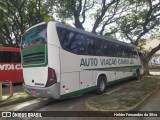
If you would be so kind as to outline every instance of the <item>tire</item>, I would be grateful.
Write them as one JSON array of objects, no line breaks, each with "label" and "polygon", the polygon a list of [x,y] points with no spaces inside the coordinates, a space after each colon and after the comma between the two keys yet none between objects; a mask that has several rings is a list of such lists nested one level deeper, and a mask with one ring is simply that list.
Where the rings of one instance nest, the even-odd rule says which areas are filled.
[{"label": "tire", "polygon": [[140,79],[140,70],[138,68],[136,71],[136,74],[135,78],[136,80]]},{"label": "tire", "polygon": [[99,76],[97,83],[97,88],[96,92],[98,95],[104,93],[106,89],[106,77],[104,76]]}]

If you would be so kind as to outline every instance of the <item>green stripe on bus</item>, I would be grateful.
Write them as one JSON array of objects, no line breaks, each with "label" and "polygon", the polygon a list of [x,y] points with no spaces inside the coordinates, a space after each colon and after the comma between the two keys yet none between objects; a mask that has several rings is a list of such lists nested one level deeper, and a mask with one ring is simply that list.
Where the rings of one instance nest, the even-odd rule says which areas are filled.
[{"label": "green stripe on bus", "polygon": [[113,67],[101,68],[97,68],[85,69],[82,70],[89,70],[102,71],[113,71],[117,72],[115,71],[129,72],[135,72],[137,68],[140,68],[142,66],[125,66],[123,67]]},{"label": "green stripe on bus", "polygon": [[97,86],[94,86],[87,88],[76,91],[66,94],[60,96],[60,99],[65,99],[70,97],[79,95],[92,91],[96,90]]},{"label": "green stripe on bus", "polygon": [[44,66],[48,65],[48,61],[47,48],[47,44],[40,44],[42,45],[38,45],[33,47],[28,48],[24,48],[22,51],[22,56],[23,54],[22,59],[22,63],[23,67],[37,67]]},{"label": "green stripe on bus", "polygon": [[[65,99],[71,97],[80,95],[88,92],[96,90],[97,86],[94,86],[87,88],[76,91],[66,94],[60,96],[60,99]],[[128,77],[120,79],[115,80],[108,82],[107,81],[107,86],[111,85],[124,81],[129,80],[135,77],[133,76],[129,76],[131,77]]]},{"label": "green stripe on bus", "polygon": [[115,80],[108,82],[107,81],[107,86],[111,85],[124,81],[129,80],[134,78],[134,76],[130,76],[130,77],[123,78]]}]

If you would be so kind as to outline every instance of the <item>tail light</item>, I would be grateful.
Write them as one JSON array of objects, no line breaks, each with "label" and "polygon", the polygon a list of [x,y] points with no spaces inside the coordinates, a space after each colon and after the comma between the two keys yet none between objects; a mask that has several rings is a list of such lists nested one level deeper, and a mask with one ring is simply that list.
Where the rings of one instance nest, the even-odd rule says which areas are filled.
[{"label": "tail light", "polygon": [[55,70],[51,68],[48,68],[48,78],[47,82],[46,87],[48,87],[56,83],[57,83],[57,78],[56,77]]}]

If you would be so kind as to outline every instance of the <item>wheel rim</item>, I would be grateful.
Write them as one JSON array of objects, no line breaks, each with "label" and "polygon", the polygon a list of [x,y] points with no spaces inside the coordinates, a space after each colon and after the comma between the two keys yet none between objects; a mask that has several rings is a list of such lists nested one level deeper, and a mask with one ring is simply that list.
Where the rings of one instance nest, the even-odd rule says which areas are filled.
[{"label": "wheel rim", "polygon": [[140,74],[139,70],[136,74],[136,77],[139,78]]},{"label": "wheel rim", "polygon": [[105,84],[104,81],[101,81],[99,87],[102,92],[105,88]]}]

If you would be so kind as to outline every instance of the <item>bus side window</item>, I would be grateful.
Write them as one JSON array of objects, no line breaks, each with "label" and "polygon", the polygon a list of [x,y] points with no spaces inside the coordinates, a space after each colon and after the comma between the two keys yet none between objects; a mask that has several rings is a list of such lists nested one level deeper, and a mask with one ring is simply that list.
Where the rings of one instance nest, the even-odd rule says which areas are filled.
[{"label": "bus side window", "polygon": [[130,53],[128,52],[130,52],[129,48],[126,48],[126,55],[127,53],[126,57],[129,58],[130,57]]},{"label": "bus side window", "polygon": [[57,30],[60,41],[62,48],[66,50],[69,50],[68,46],[69,44],[69,32],[67,30],[59,28],[57,28]]},{"label": "bus side window", "polygon": [[115,49],[116,53],[115,51],[115,57],[119,57],[121,53],[119,52],[121,52],[120,49],[119,45],[117,44],[115,45]]},{"label": "bus side window", "polygon": [[18,52],[12,52],[11,57],[11,62],[21,62],[21,60],[20,53]]},{"label": "bus side window", "polygon": [[11,62],[11,52],[4,52],[5,62]]},{"label": "bus side window", "polygon": [[111,49],[110,45],[107,45],[106,52],[106,56],[110,56]]},{"label": "bus side window", "polygon": [[125,57],[125,55],[123,46],[120,46],[119,49],[119,53],[120,51],[119,57]]},{"label": "bus side window", "polygon": [[70,47],[69,47],[71,52],[75,53],[76,55],[78,53],[79,49],[78,45],[77,47],[78,41],[78,39],[75,34],[74,40],[71,42],[70,43]]},{"label": "bus side window", "polygon": [[135,56],[134,49],[131,49],[131,58],[135,58]]},{"label": "bus side window", "polygon": [[107,50],[107,46],[108,47],[105,43],[104,46],[104,53],[106,57],[108,52]]},{"label": "bus side window", "polygon": [[69,44],[68,33],[69,35],[68,31],[62,31],[62,39],[63,47],[66,49],[68,49]]},{"label": "bus side window", "polygon": [[2,51],[0,51],[0,62],[5,62],[4,52]]},{"label": "bus side window", "polygon": [[72,52],[76,54],[83,54],[81,55],[86,54],[86,45],[85,41],[86,43],[86,39],[83,35],[79,34],[76,34],[72,43],[70,47],[71,51]]},{"label": "bus side window", "polygon": [[124,57],[128,58],[128,55],[126,47],[123,47],[123,49]]},{"label": "bus side window", "polygon": [[128,48],[127,47],[128,58],[132,58],[132,51]]},{"label": "bus side window", "polygon": [[115,57],[116,53],[115,47],[112,43],[111,45],[111,49],[110,54],[111,57]]},{"label": "bus side window", "polygon": [[82,35],[80,35],[80,54],[86,54],[86,38]]},{"label": "bus side window", "polygon": [[103,45],[101,41],[102,40],[95,40],[95,55],[99,56],[100,54],[100,56],[103,55]]},{"label": "bus side window", "polygon": [[87,51],[88,55],[95,55],[95,44],[93,39],[88,38],[86,39],[87,41]]},{"label": "bus side window", "polygon": [[116,53],[115,49],[115,45],[111,42],[107,41],[107,52],[108,52],[107,56],[112,57],[116,55],[116,54],[115,51]]},{"label": "bus side window", "polygon": [[138,54],[136,50],[137,49],[134,49],[133,54],[134,54],[134,58],[138,58]]}]

